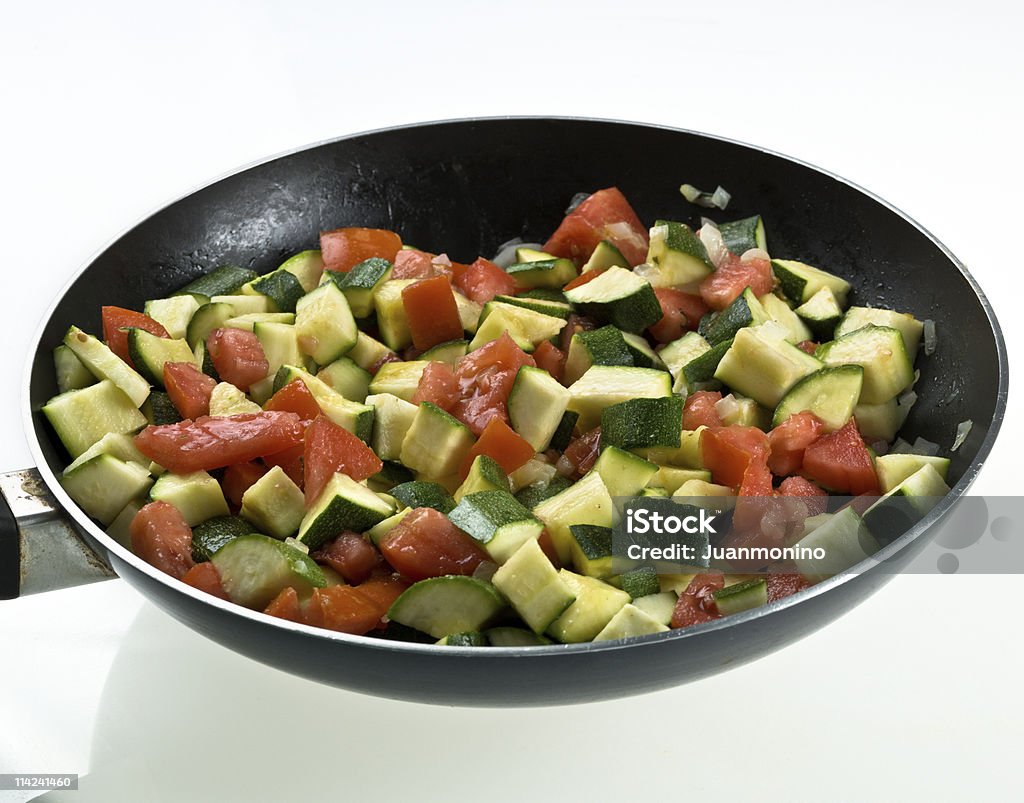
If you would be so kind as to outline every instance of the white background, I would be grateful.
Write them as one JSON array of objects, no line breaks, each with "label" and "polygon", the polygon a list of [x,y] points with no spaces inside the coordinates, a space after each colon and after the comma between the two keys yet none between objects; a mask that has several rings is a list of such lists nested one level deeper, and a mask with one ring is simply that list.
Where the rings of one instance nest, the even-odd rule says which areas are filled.
[{"label": "white background", "polygon": [[[8,5],[0,35],[3,268],[0,272],[1,328],[9,368],[0,398],[0,470],[30,463],[20,423],[19,381],[31,334],[51,301],[75,270],[108,239],[154,208],[236,165],[319,139],[404,122],[472,115],[539,114],[609,116],[692,128],[760,144],[820,164],[877,192],[921,221],[964,260],[994,302],[1013,356],[1024,346],[1020,305],[1022,13],[1010,2],[846,3],[592,2],[549,8],[533,3],[132,3],[93,2]],[[370,799],[619,799],[902,800],[1007,799],[1019,783],[1024,657],[1021,646],[1019,577],[901,577],[834,626],[778,654],[696,685],[616,703],[534,711],[458,710],[379,701],[302,681],[237,657],[168,619],[120,581],[0,604],[0,771],[86,773],[75,800],[296,800],[308,795]],[[1018,490],[1022,417],[1012,412],[975,490],[993,494]],[[956,337],[956,320],[939,322],[941,336]]]}]

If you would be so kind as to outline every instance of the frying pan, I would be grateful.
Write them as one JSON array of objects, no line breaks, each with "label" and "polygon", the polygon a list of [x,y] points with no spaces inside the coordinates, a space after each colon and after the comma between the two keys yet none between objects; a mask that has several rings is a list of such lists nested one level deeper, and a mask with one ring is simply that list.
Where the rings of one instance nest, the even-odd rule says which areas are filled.
[{"label": "frying pan", "polygon": [[[37,335],[24,390],[26,430],[44,489],[28,473],[6,478],[8,500],[22,515],[44,520],[53,507],[102,560],[159,607],[188,626],[235,651],[300,676],[364,693],[434,704],[514,706],[578,703],[647,692],[691,681],[758,658],[815,631],[854,607],[889,579],[893,572],[861,566],[769,606],[702,625],[627,641],[525,648],[451,648],[344,635],[277,620],[204,595],[155,570],[105,534],[70,499],[56,480],[68,458],[39,411],[56,390],[51,354],[71,323],[96,333],[103,303],[139,309],[146,299],[167,295],[205,270],[228,262],[268,272],[298,250],[316,246],[319,231],[351,224],[399,231],[403,241],[467,262],[514,237],[540,241],[555,228],[573,194],[615,185],[630,199],[642,220],[696,217],[678,193],[679,183],[728,188],[733,200],[722,220],[762,214],[772,254],[820,264],[852,281],[854,303],[886,306],[938,321],[941,347],[920,363],[919,399],[903,431],[949,446],[959,421],[973,420],[970,436],[952,458],[953,493],[878,556],[894,563],[911,559],[935,532],[935,526],[974,480],[993,443],[1005,411],[1008,372],[1004,341],[991,307],[963,265],[926,230],[887,203],[826,171],[762,149],[694,132],[624,122],[557,118],[497,118],[428,123],[349,136],[279,156],[216,181],[155,213],[115,240],[78,273],[52,307]],[[0,522],[8,545],[17,544],[15,517],[0,503]],[[9,557],[0,563],[15,582],[17,561]]]}]

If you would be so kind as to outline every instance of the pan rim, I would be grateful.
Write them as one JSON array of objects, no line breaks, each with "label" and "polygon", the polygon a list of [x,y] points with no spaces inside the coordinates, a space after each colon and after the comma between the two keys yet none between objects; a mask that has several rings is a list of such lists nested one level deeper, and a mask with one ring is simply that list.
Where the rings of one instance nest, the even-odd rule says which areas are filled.
[{"label": "pan rim", "polygon": [[[293,148],[252,161],[225,172],[156,207],[109,239],[85,260],[55,296],[37,326],[23,370],[21,404],[23,428],[38,471],[69,517],[118,562],[123,563],[175,592],[253,622],[330,641],[387,651],[484,658],[550,656],[645,647],[753,622],[826,593],[901,552],[947,514],[972,485],[990,453],[1002,424],[1008,400],[1009,365],[1004,335],[988,297],[962,262],[933,234],[905,212],[869,190],[829,170],[784,153],[723,136],[661,124],[596,117],[541,115],[510,115],[443,119],[402,124],[341,135]],[[55,311],[73,285],[104,252],[137,227],[169,207],[209,187],[254,168],[305,151],[350,140],[409,129],[458,125],[510,122],[579,122],[653,129],[712,140],[754,151],[807,168],[857,191],[918,230],[947,258],[968,282],[983,308],[994,338],[998,368],[998,385],[992,421],[975,457],[947,496],[912,528],[870,558],[837,575],[771,604],[695,626],[626,640],[523,647],[456,648],[351,635],[290,622],[219,599],[170,578],[113,539],[80,510],[61,485],[45,459],[36,431],[31,401],[31,375],[45,329]]]}]

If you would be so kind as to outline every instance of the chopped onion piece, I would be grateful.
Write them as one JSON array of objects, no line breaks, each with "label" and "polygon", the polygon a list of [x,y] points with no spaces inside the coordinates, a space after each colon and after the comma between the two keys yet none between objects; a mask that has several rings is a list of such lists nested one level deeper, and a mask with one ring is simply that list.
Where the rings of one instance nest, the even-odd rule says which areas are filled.
[{"label": "chopped onion piece", "polygon": [[883,440],[878,440],[873,442],[869,445],[877,456],[882,456],[888,453],[889,445],[887,441]]},{"label": "chopped onion piece", "polygon": [[298,540],[293,537],[288,537],[283,540],[285,544],[294,548],[308,555],[309,551],[308,545],[303,542]]},{"label": "chopped onion piece", "polygon": [[436,256],[431,260],[433,265],[436,265],[449,268],[452,266],[451,260],[445,252]]},{"label": "chopped onion piece", "polygon": [[563,454],[558,460],[556,464],[556,469],[558,474],[568,477],[575,473],[577,467]]},{"label": "chopped onion piece", "polygon": [[568,215],[575,211],[578,206],[589,197],[590,197],[591,193],[581,192],[575,194],[570,201],[569,206],[565,209],[565,214]]},{"label": "chopped onion piece", "polygon": [[924,352],[926,356],[930,356],[935,352],[937,345],[936,325],[933,320],[928,319],[923,322],[923,332]]},{"label": "chopped onion piece", "polygon": [[698,236],[704,246],[713,265],[718,268],[729,255],[729,252],[718,229],[712,226],[702,226],[698,234]]},{"label": "chopped onion piece", "polygon": [[722,186],[717,186],[711,197],[711,204],[722,210],[726,209],[731,199],[731,195]]},{"label": "chopped onion piece", "polygon": [[701,227],[709,226],[718,229],[718,224],[714,221],[702,215],[700,219],[701,223]]},{"label": "chopped onion piece", "polygon": [[707,208],[717,208],[722,210],[726,209],[731,199],[731,195],[722,186],[717,186],[714,192],[710,193],[702,191],[690,184],[687,183],[680,186],[680,191],[684,198],[690,203]]},{"label": "chopped onion piece", "polygon": [[487,582],[491,581],[498,568],[496,563],[489,561],[482,561],[472,573],[472,578]]},{"label": "chopped onion piece", "polygon": [[758,248],[752,248],[744,252],[741,256],[741,262],[747,262],[756,259],[769,261],[770,257],[769,255],[765,250]]},{"label": "chopped onion piece", "polygon": [[957,427],[957,431],[955,439],[951,449],[953,451],[957,451],[967,438],[973,427],[973,420],[967,420],[959,423]]},{"label": "chopped onion piece", "polygon": [[732,393],[730,393],[714,404],[715,410],[719,417],[724,420],[728,418],[733,414],[739,412],[741,406]]},{"label": "chopped onion piece", "polygon": [[901,437],[897,437],[890,448],[890,453],[895,454],[913,454],[912,450],[913,448],[910,443],[905,440]]},{"label": "chopped onion piece", "polygon": [[698,189],[692,185],[685,183],[680,186],[680,192],[687,201],[695,204],[703,193]]},{"label": "chopped onion piece", "polygon": [[499,248],[498,253],[490,260],[495,264],[503,269],[513,264],[516,264],[516,253],[517,249],[522,248],[537,250],[542,250],[543,244],[539,243],[533,243],[523,242],[521,238],[517,237],[505,243]]},{"label": "chopped onion piece", "polygon": [[913,447],[913,453],[924,456],[934,456],[938,454],[939,450],[938,444],[927,440],[919,436],[915,440]]}]

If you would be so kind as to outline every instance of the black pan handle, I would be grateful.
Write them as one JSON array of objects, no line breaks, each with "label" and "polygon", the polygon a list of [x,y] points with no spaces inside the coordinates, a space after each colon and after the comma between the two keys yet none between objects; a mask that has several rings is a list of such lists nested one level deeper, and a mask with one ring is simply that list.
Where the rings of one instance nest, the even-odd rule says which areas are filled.
[{"label": "black pan handle", "polygon": [[81,585],[114,577],[115,573],[81,536],[48,489],[35,468],[0,474],[0,599],[11,599],[22,595]]}]

